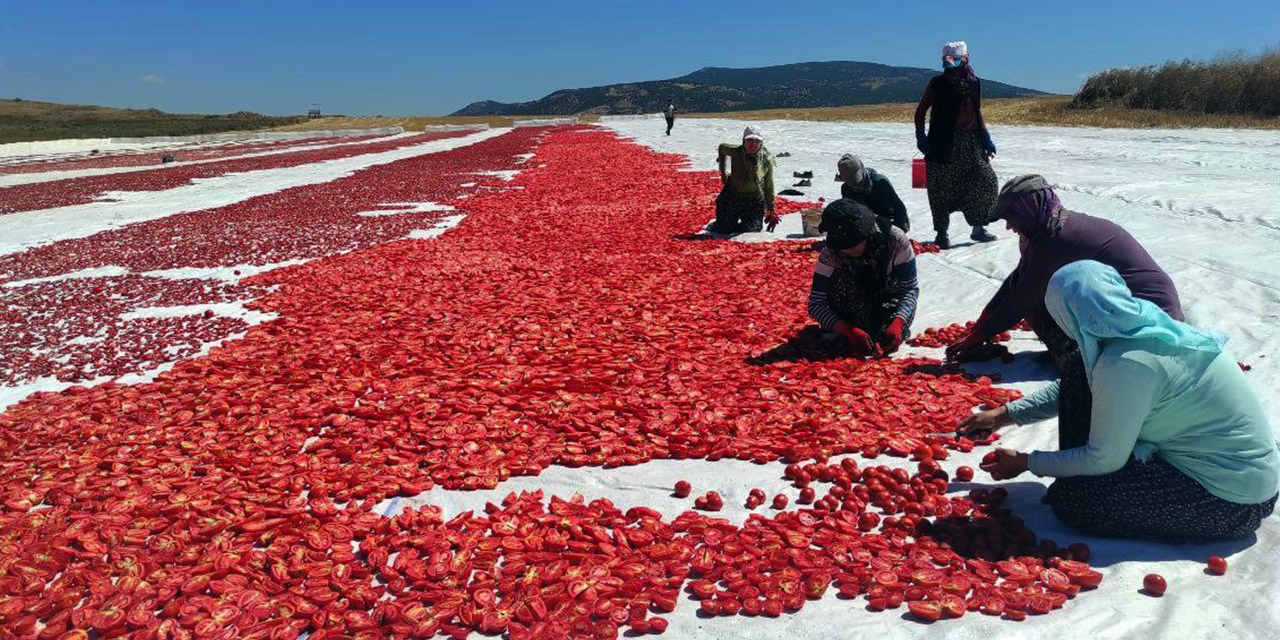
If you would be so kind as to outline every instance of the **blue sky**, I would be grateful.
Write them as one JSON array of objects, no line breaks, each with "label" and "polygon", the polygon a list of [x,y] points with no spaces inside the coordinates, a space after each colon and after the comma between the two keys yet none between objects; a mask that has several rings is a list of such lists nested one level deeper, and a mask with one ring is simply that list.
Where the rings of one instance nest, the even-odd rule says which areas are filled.
[{"label": "blue sky", "polygon": [[577,1],[506,2],[254,1],[119,0],[114,2],[0,0],[0,96],[125,107],[155,107],[174,112],[223,113],[243,109],[275,114],[299,113],[316,101],[329,113],[405,115],[443,114],[479,99],[514,101],[536,99],[556,89],[679,76],[705,66],[748,67],[816,60],[855,60],[934,68],[943,41],[963,38],[970,43],[973,64],[980,76],[1048,91],[1071,93],[1091,71],[1184,58],[1207,58],[1233,49],[1254,53],[1280,44],[1280,4],[1274,0],[1197,2],[1136,0],[1071,0],[1056,3],[904,0],[786,3],[645,0],[641,2]]}]

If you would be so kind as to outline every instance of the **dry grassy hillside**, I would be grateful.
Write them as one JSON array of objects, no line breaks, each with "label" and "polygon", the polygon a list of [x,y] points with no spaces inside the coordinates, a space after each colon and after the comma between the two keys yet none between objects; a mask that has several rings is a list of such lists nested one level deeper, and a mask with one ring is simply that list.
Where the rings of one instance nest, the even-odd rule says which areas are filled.
[{"label": "dry grassy hillside", "polygon": [[[1280,119],[1230,115],[1213,115],[1114,107],[1090,109],[1073,108],[1069,106],[1070,98],[1065,96],[1029,98],[991,99],[983,102],[984,118],[991,124],[1077,126],[1124,128],[1241,128],[1280,129]],[[683,118],[727,118],[749,120],[785,119],[790,120],[874,122],[911,122],[915,108],[914,102],[843,107],[683,114]],[[494,127],[510,126],[513,120],[546,116],[523,116],[375,117],[336,117],[304,122],[280,128],[287,130],[301,130],[321,128],[350,128],[400,125],[409,131],[417,131],[430,124],[469,124],[486,123]],[[595,121],[596,115],[579,116],[583,122]]]},{"label": "dry grassy hillside", "polygon": [[245,112],[223,115],[172,114],[153,109],[123,109],[84,105],[71,105],[13,99],[0,99],[0,143],[79,138],[131,137],[161,135],[193,135],[219,132],[264,129],[300,121],[302,117],[277,117]]}]

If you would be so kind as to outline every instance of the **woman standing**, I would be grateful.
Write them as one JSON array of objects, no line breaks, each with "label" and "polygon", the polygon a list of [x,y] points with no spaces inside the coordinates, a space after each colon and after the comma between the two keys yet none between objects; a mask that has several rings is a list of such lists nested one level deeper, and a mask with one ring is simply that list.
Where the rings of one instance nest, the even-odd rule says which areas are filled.
[{"label": "woman standing", "polygon": [[[997,151],[984,122],[981,109],[981,83],[970,66],[966,42],[948,42],[943,48],[943,73],[933,78],[926,87],[915,113],[917,147],[925,156],[927,190],[938,247],[949,248],[948,228],[951,213],[959,209],[973,229],[970,238],[978,242],[988,242],[997,239],[984,228],[996,200],[998,183],[989,161]],[[925,112],[930,112],[929,130],[925,132]]]},{"label": "woman standing", "polygon": [[[1079,351],[1093,394],[1092,419],[1084,434],[1060,434],[1060,439],[1083,442],[1077,446],[1027,453],[1001,448],[981,467],[998,480],[1015,478],[1025,471],[1054,478],[1044,500],[1069,526],[1098,535],[1174,542],[1244,538],[1251,534],[1274,509],[1280,477],[1280,453],[1264,412],[1234,358],[1222,349],[1226,337],[1175,320],[1153,303],[1135,297],[1118,271],[1099,262],[1086,260],[1065,265],[1051,278],[1044,301],[1055,323],[1080,346]],[[1061,401],[1056,383],[1027,397],[968,418],[957,428],[961,434],[992,430],[1009,424],[1029,424],[1080,408]],[[1073,428],[1060,420],[1059,431]]]}]

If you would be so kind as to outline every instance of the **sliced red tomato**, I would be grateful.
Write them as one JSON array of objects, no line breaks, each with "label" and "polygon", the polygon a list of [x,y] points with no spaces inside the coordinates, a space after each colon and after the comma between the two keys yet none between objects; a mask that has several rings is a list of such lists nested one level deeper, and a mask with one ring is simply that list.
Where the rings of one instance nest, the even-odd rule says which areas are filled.
[{"label": "sliced red tomato", "polygon": [[941,603],[930,601],[908,601],[908,608],[910,613],[918,619],[927,622],[933,622],[939,620],[942,616],[943,609]]}]

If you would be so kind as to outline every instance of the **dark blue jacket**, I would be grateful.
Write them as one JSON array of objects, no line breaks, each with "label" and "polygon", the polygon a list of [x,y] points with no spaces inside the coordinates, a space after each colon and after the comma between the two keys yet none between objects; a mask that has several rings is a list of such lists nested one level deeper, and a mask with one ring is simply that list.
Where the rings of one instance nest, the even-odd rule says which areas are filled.
[{"label": "dark blue jacket", "polygon": [[870,192],[856,190],[850,183],[843,184],[841,189],[842,197],[854,200],[865,205],[873,211],[877,216],[889,219],[892,224],[904,232],[908,232],[910,223],[905,205],[896,193],[888,178],[873,169],[867,168],[871,184]]}]

